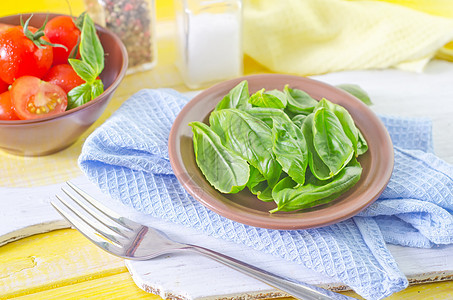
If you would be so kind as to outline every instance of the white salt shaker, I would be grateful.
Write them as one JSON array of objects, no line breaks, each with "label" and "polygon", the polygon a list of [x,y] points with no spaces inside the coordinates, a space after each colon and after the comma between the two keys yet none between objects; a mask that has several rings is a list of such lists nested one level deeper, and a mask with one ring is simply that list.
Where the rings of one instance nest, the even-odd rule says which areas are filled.
[{"label": "white salt shaker", "polygon": [[177,64],[186,85],[192,89],[206,87],[214,83],[242,75],[243,67],[242,38],[242,0],[179,0],[175,2],[177,26],[178,59]]}]

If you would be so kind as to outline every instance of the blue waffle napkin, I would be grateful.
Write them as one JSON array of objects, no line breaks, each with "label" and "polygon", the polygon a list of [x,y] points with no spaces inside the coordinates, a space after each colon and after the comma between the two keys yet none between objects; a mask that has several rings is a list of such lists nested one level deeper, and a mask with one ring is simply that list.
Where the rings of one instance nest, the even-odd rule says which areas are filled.
[{"label": "blue waffle napkin", "polygon": [[368,299],[380,299],[404,288],[409,284],[387,248],[386,243],[415,247],[431,247],[439,245],[453,243],[453,167],[435,156],[432,152],[431,123],[428,119],[413,119],[394,117],[381,117],[394,142],[395,156],[395,168],[388,186],[377,201],[357,216],[336,224],[316,229],[279,231],[252,227],[229,220],[209,210],[192,198],[179,183],[172,171],[167,150],[167,140],[174,119],[188,100],[185,96],[169,89],[141,90],[127,100],[110,118],[87,138],[79,158],[79,165],[88,178],[113,198],[142,212],[176,223],[195,228],[210,235],[248,246],[305,266],[347,284],[359,294]]}]

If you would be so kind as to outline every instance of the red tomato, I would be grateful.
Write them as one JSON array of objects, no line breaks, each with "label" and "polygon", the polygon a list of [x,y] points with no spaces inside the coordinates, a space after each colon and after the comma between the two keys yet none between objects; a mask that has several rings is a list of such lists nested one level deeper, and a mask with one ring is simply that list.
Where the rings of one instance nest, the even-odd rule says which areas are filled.
[{"label": "red tomato", "polygon": [[[0,33],[0,78],[7,83],[12,84],[14,80],[22,76],[27,75],[41,77],[50,69],[53,59],[52,46],[44,46],[40,48],[34,44],[34,42],[25,36],[22,26],[15,26]],[[37,29],[29,26],[28,28],[33,34]],[[40,38],[44,40],[49,41],[45,36]]]},{"label": "red tomato", "polygon": [[10,93],[11,92],[7,91],[0,94],[0,120],[19,120],[12,106]]},{"label": "red tomato", "polygon": [[7,24],[3,23],[0,23],[0,32],[2,31],[6,31],[4,30],[14,27],[14,25]]},{"label": "red tomato", "polygon": [[8,84],[2,80],[0,78],[0,93],[2,93],[8,90],[9,86],[9,84]]},{"label": "red tomato", "polygon": [[57,85],[59,86],[67,93],[75,87],[85,83],[83,79],[79,77],[70,64],[60,64],[52,67],[49,71],[43,78],[43,80]]},{"label": "red tomato", "polygon": [[43,81],[37,77],[29,76],[24,76],[17,79],[13,84],[10,91],[13,108],[20,119],[33,119],[57,114],[65,111],[67,106],[67,96],[63,89],[57,85]]},{"label": "red tomato", "polygon": [[73,19],[69,16],[57,16],[50,20],[46,25],[44,30],[45,34],[49,39],[51,43],[63,45],[67,48],[67,50],[61,47],[53,47],[54,65],[68,62],[68,58],[71,52],[77,43],[81,33],[74,23]]}]

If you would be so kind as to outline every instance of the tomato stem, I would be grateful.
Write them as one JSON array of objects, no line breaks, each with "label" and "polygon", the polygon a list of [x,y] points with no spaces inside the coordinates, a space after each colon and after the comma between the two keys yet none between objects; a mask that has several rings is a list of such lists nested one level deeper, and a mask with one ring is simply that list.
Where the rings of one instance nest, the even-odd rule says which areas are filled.
[{"label": "tomato stem", "polygon": [[46,47],[47,46],[55,47],[59,47],[63,48],[67,51],[68,51],[67,47],[63,46],[65,45],[51,43],[41,38],[45,36],[44,30],[45,26],[46,25],[48,20],[48,16],[46,16],[46,19],[43,25],[34,33],[30,31],[29,27],[29,23],[32,17],[33,17],[33,13],[26,21],[24,24],[22,17],[22,15],[20,19],[23,30],[24,35],[34,43],[37,47],[42,49]]}]

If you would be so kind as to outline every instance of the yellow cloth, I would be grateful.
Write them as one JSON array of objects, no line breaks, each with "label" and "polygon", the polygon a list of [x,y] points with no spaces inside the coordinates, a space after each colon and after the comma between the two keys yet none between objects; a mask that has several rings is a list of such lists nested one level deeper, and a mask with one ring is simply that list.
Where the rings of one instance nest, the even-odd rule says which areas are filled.
[{"label": "yellow cloth", "polygon": [[338,0],[244,0],[244,53],[272,71],[305,75],[321,74],[335,71],[361,69],[374,69],[394,67],[416,71],[421,71],[428,61],[437,54],[444,59],[453,59],[453,48],[441,48],[453,39],[453,0],[430,0],[429,3],[438,4],[430,7],[425,0],[392,0],[370,1],[358,0],[354,1]]}]

